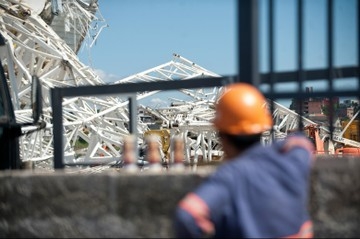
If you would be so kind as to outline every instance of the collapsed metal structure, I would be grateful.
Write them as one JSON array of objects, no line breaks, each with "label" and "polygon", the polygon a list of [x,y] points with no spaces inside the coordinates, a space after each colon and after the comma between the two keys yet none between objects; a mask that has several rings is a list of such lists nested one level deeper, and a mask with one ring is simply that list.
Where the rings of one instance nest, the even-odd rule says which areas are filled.
[{"label": "collapsed metal structure", "polygon": [[[22,160],[40,161],[47,160],[51,162],[53,155],[52,115],[50,89],[56,87],[62,87],[106,84],[90,67],[79,61],[77,54],[83,43],[91,47],[103,28],[107,26],[99,11],[97,0],[64,0],[60,1],[40,0],[34,1],[0,0],[0,30],[2,41],[0,45],[0,56],[6,71],[18,122],[31,121],[30,88],[32,75],[38,76],[42,83],[44,113],[43,119],[47,124],[46,129],[21,137],[21,152]],[[113,162],[119,159],[122,140],[129,132],[129,120],[128,99],[126,95],[100,97],[79,97],[63,99],[63,128],[64,162],[85,162],[95,160],[106,162]],[[139,105],[139,110],[153,119],[161,122],[161,128],[170,130],[170,135],[180,135],[184,138],[186,151],[186,160],[196,162],[201,155],[202,160],[210,161],[215,156],[221,156],[221,150],[210,122],[214,114],[213,107],[222,87],[215,87],[211,89],[178,89],[179,93],[184,94],[192,99],[184,101],[175,100],[167,107],[155,108]],[[171,61],[120,80],[112,84],[163,81],[186,80],[196,78],[220,77],[216,74],[177,54],[173,54]],[[297,129],[301,120],[304,125],[316,123],[275,102],[270,102],[273,106],[273,114],[275,125],[273,130],[264,134],[264,142],[268,142],[275,138],[284,138],[289,130]],[[151,129],[148,122],[139,117],[137,128],[139,145],[143,145],[143,134]],[[158,91],[138,92],[136,99],[140,100],[158,93]],[[88,146],[83,152],[77,151],[75,145],[79,141],[85,141]],[[322,137],[329,137],[329,131],[323,127]],[[25,132],[32,128],[23,128]]]}]

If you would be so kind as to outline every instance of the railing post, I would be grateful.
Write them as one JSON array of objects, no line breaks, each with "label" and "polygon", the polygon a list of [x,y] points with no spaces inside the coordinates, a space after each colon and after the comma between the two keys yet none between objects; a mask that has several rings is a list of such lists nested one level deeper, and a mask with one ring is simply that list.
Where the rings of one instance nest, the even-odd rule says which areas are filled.
[{"label": "railing post", "polygon": [[54,158],[54,169],[63,169],[64,167],[63,157],[64,155],[63,150],[63,126],[62,105],[62,98],[61,89],[59,88],[52,88],[51,91],[51,100],[53,116],[53,130]]},{"label": "railing post", "polygon": [[238,2],[238,43],[238,72],[240,77],[237,81],[246,82],[258,86],[260,85],[259,76],[259,64],[258,47],[259,49],[258,40],[258,0],[242,0]]},{"label": "railing post", "polygon": [[[129,96],[129,131],[134,137],[135,144],[134,147],[135,153],[138,149],[137,140],[137,127],[138,123],[137,116],[137,102],[136,93],[134,94],[132,94],[130,98]],[[136,157],[137,155],[137,153],[136,153]]]}]

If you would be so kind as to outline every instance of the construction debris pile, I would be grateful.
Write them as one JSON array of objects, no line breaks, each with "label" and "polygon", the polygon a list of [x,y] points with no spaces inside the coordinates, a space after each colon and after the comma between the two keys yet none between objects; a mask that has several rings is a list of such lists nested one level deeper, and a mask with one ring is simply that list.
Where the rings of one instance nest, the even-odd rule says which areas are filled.
[{"label": "construction debris pile", "polygon": [[[31,120],[30,85],[34,74],[41,80],[43,96],[43,113],[42,120],[46,122],[46,128],[36,133],[26,135],[21,138],[21,156],[23,161],[31,161],[51,167],[53,158],[53,132],[50,90],[55,87],[62,87],[105,84],[103,80],[89,67],[80,62],[77,56],[80,47],[84,45],[90,48],[100,33],[107,25],[100,12],[97,0],[61,0],[16,1],[0,0],[0,30],[2,43],[0,47],[0,57],[4,65],[13,100],[17,121],[24,122]],[[101,96],[65,98],[63,102],[63,147],[65,163],[82,163],[101,162],[111,165],[117,162],[120,157],[124,157],[120,149],[124,144],[124,140],[129,134],[129,102],[127,96]],[[139,111],[144,112],[144,116],[139,115],[136,139],[136,147],[143,148],[146,144],[145,135],[156,133],[160,136],[162,150],[160,154],[167,154],[171,137],[177,136],[183,139],[185,162],[196,164],[201,161],[209,162],[222,156],[221,147],[210,122],[214,114],[214,105],[221,90],[218,86],[211,89],[179,89],[178,93],[188,96],[190,100],[169,99],[169,106],[155,109],[139,104]],[[177,54],[173,54],[173,59],[166,63],[119,80],[112,84],[197,79],[221,76]],[[269,143],[274,139],[282,139],[290,131],[298,128],[300,120],[304,125],[316,125],[316,123],[275,102],[269,102],[273,107],[274,128],[263,135],[263,143]],[[360,149],[360,143],[342,137],[341,130],[331,134],[327,127],[322,126],[318,136],[326,144],[323,152],[340,153],[339,144]],[[136,99],[140,100],[154,95],[159,92],[138,92]],[[24,132],[32,130],[32,127],[23,127]],[[158,127],[154,129],[154,122],[158,122]]]}]

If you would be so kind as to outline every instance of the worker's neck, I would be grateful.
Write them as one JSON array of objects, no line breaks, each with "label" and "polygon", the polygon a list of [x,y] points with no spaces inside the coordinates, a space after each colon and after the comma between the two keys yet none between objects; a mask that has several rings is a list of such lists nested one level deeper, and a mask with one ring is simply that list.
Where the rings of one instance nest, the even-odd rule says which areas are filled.
[{"label": "worker's neck", "polygon": [[226,160],[230,160],[240,155],[244,150],[244,149],[236,147],[236,146],[225,140],[224,139],[222,143],[224,155],[223,159]]}]

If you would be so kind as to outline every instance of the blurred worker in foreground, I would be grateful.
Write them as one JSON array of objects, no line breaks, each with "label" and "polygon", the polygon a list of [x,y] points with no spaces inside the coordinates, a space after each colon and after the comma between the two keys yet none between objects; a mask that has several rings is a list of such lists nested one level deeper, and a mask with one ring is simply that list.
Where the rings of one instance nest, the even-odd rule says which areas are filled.
[{"label": "blurred worker in foreground", "polygon": [[224,163],[217,168],[214,174],[209,176],[201,185],[192,192],[188,193],[179,203],[176,211],[174,224],[176,236],[180,238],[193,238],[208,237],[225,238],[229,237],[242,238],[277,238],[281,237],[308,238],[313,238],[312,223],[308,213],[308,193],[309,179],[314,148],[313,144],[304,135],[299,133],[290,135],[284,140],[265,146],[261,144],[261,134],[272,127],[272,117],[265,105],[266,99],[254,86],[244,83],[235,83],[227,87],[216,105],[214,125],[219,134],[224,153]]}]

